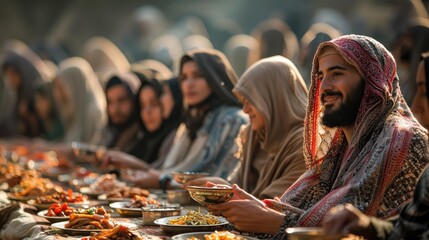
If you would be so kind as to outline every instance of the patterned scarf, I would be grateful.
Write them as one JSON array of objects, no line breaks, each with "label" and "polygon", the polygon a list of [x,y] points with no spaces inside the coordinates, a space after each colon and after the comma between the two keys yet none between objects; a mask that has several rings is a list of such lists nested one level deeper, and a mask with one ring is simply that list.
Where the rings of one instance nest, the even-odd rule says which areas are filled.
[{"label": "patterned scarf", "polygon": [[[351,203],[366,214],[381,218],[385,218],[398,214],[398,210],[411,199],[419,175],[429,161],[428,134],[412,115],[399,89],[399,80],[396,73],[396,64],[391,54],[377,41],[368,37],[356,35],[346,35],[320,45],[313,60],[312,81],[309,92],[309,102],[305,124],[304,153],[308,170],[285,192],[280,201],[264,200],[269,206],[286,214],[287,226],[319,226],[325,214],[333,207],[339,204]],[[324,127],[321,123],[322,104],[320,100],[320,83],[317,79],[319,53],[326,46],[334,47],[348,63],[354,66],[366,82],[364,93],[355,123],[355,131],[349,145],[341,129]]]}]

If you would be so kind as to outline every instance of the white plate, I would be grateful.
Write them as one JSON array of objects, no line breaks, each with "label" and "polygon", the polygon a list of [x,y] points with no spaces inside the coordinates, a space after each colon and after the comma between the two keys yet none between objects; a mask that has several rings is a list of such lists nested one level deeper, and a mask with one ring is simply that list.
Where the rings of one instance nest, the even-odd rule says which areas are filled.
[{"label": "white plate", "polygon": [[124,216],[127,215],[134,215],[141,216],[142,212],[142,209],[140,208],[135,208],[125,207],[130,204],[130,201],[122,201],[120,202],[116,202],[109,204],[109,208],[110,207],[114,209],[120,214]]},{"label": "white plate", "polygon": [[92,199],[97,199],[98,196],[104,193],[100,191],[100,192],[95,191],[88,187],[83,187],[79,189],[79,192],[86,195]]},{"label": "white plate", "polygon": [[[204,240],[205,239],[204,235],[209,235],[215,232],[213,231],[211,232],[195,232],[180,234],[176,235],[172,237],[172,240],[185,240],[193,238]],[[254,238],[247,236],[245,236],[233,233],[236,235],[234,236],[240,237],[247,240],[255,240],[258,238]]]},{"label": "white plate", "polygon": [[[51,226],[59,229],[63,230],[64,233],[72,235],[79,235],[77,234],[84,235],[89,235],[89,233],[94,232],[98,232],[110,230],[111,229],[80,229],[66,228],[65,225],[70,221],[62,221],[64,222],[59,222],[51,224]],[[136,224],[125,222],[118,222],[118,225],[122,225],[127,227],[130,228],[136,228],[137,226]]]},{"label": "white plate", "polygon": [[48,216],[46,215],[48,211],[49,210],[44,210],[39,212],[38,211],[37,215],[47,219],[52,223],[54,223],[64,221],[69,219],[69,216]]},{"label": "white plate", "polygon": [[218,217],[220,223],[219,224],[207,225],[185,225],[169,224],[169,220],[172,219],[176,219],[182,216],[173,216],[175,217],[171,217],[161,218],[154,221],[155,224],[160,225],[161,228],[164,232],[174,234],[184,233],[195,232],[206,232],[210,231],[221,230],[225,228],[229,223],[226,219],[222,217]]}]

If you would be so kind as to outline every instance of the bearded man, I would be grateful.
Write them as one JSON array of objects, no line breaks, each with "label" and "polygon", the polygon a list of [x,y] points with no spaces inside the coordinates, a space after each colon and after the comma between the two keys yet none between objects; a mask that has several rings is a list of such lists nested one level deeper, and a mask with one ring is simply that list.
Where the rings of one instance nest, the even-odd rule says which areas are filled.
[{"label": "bearded man", "polygon": [[341,204],[350,203],[366,214],[384,219],[398,214],[399,209],[412,199],[414,189],[418,178],[423,169],[429,161],[428,136],[427,130],[422,127],[413,116],[400,91],[395,60],[382,44],[369,37],[357,35],[348,35],[320,44],[313,61],[312,80],[309,92],[309,98],[304,128],[304,154],[308,170],[279,198],[261,201],[242,190],[238,186],[234,185],[235,200],[220,204],[210,205],[209,210],[215,213],[220,213],[239,230],[243,231],[270,234],[273,239],[284,239],[286,227],[297,226],[313,227],[321,225],[323,218],[332,207]]}]

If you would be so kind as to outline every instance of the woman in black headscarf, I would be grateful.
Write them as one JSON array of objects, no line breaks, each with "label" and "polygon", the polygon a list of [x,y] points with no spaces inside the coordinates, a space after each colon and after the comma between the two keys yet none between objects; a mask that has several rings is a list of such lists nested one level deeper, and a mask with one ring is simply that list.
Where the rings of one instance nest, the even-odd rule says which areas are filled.
[{"label": "woman in black headscarf", "polygon": [[129,151],[134,144],[139,140],[139,127],[137,123],[136,114],[135,98],[136,98],[141,81],[139,79],[134,73],[124,73],[122,74],[115,74],[108,79],[105,88],[105,92],[107,105],[108,125],[103,129],[101,138],[99,144],[114,149],[124,151]]},{"label": "woman in black headscarf", "polygon": [[162,163],[165,157],[165,155],[172,143],[175,132],[181,121],[181,102],[182,96],[172,89],[173,83],[177,83],[177,79],[173,79],[165,83],[168,87],[174,100],[173,110],[171,108],[169,114],[161,100],[165,94],[164,89],[161,83],[155,79],[141,81],[142,85],[139,91],[135,102],[139,113],[138,116],[138,122],[143,133],[143,137],[129,153],[150,164],[155,168],[159,167]]}]

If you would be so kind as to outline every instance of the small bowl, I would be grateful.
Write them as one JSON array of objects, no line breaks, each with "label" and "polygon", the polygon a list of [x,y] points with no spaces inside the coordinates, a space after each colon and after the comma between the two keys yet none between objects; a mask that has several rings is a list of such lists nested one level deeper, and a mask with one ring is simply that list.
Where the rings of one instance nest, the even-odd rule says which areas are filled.
[{"label": "small bowl", "polygon": [[173,172],[172,175],[173,179],[179,183],[184,184],[190,181],[195,179],[209,176],[211,174],[204,172]]},{"label": "small bowl", "polygon": [[206,206],[210,204],[214,204],[226,202],[230,200],[233,196],[234,194],[232,189],[230,188],[216,188],[208,187],[192,186],[188,186],[187,188],[191,197],[196,201],[201,204],[201,205]]},{"label": "small bowl", "polygon": [[287,239],[290,240],[311,240],[315,239],[322,240],[338,240],[342,238],[342,236],[340,235],[331,235],[325,234],[323,228],[300,227],[299,227],[291,227],[293,228],[288,228],[286,229]]},{"label": "small bowl", "polygon": [[191,197],[188,191],[183,189],[176,189],[174,190],[167,190],[167,199],[169,203],[184,205],[192,205],[196,204],[194,200]]},{"label": "small bowl", "polygon": [[156,225],[154,222],[155,220],[166,217],[179,216],[183,207],[177,206],[150,206],[146,207],[142,207],[142,215],[143,225]]}]

